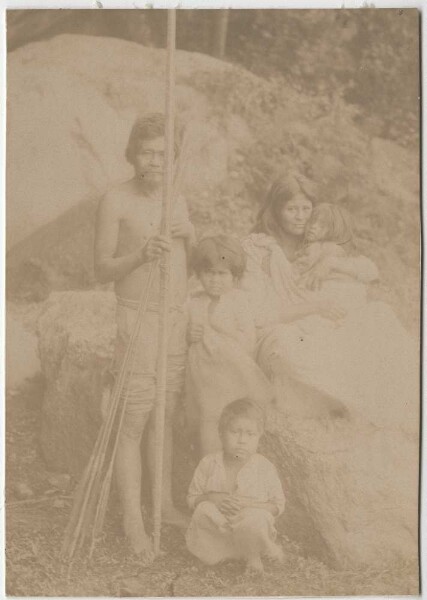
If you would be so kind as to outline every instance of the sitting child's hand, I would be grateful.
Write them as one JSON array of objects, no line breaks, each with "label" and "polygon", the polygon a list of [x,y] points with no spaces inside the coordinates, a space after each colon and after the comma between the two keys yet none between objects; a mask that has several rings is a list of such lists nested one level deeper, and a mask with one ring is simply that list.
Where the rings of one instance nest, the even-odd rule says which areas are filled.
[{"label": "sitting child's hand", "polygon": [[192,324],[189,331],[189,339],[190,343],[196,343],[200,341],[202,339],[204,331],[204,326],[201,324]]},{"label": "sitting child's hand", "polygon": [[251,502],[250,499],[232,495],[227,496],[219,507],[221,512],[228,517],[234,517],[239,513],[241,509],[251,506]]},{"label": "sitting child's hand", "polygon": [[230,496],[230,494],[223,492],[210,492],[207,496],[208,501],[213,503],[222,513],[221,507],[222,503]]}]

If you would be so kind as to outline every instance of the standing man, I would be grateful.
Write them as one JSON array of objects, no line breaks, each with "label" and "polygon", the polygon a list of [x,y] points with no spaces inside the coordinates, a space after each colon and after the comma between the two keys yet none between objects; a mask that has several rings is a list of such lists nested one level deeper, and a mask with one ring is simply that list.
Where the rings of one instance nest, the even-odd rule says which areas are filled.
[{"label": "standing man", "polygon": [[[113,366],[114,374],[118,374],[135,324],[140,298],[147,284],[151,263],[165,252],[171,252],[171,308],[169,316],[169,336],[163,477],[162,518],[166,522],[181,526],[186,526],[186,518],[173,506],[171,488],[172,450],[172,415],[183,386],[185,363],[185,317],[182,308],[187,292],[187,253],[194,239],[194,229],[189,220],[186,204],[181,197],[176,200],[172,208],[171,240],[159,234],[162,208],[162,183],[163,179],[165,119],[163,115],[155,113],[136,120],[130,135],[125,157],[134,166],[134,178],[110,190],[100,202],[97,216],[95,247],[95,273],[100,282],[113,281],[117,298],[117,333]],[[151,481],[154,481],[154,408],[156,393],[156,372],[159,304],[159,266],[155,270],[148,298],[148,308],[143,318],[139,336],[127,369],[124,389],[127,399],[127,404],[119,440],[115,466],[115,473],[123,510],[123,525],[125,534],[133,550],[139,554],[151,551],[151,544],[144,526],[141,510],[141,464],[140,443],[145,427],[149,422],[148,459]]]}]

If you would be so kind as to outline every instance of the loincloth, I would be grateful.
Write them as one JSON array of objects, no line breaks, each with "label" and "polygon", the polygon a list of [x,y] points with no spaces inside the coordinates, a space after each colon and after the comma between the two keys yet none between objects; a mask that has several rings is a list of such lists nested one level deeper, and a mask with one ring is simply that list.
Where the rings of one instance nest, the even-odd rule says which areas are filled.
[{"label": "loincloth", "polygon": [[[156,369],[158,346],[158,304],[150,302],[142,319],[140,330],[134,345],[133,351],[127,362],[125,378],[125,383],[122,394],[126,395],[127,402],[126,409],[126,416],[136,418],[152,410],[156,394]],[[182,307],[178,306],[172,306],[169,315],[169,330],[166,391],[170,393],[177,393],[181,392],[184,382],[186,354],[186,316]],[[116,318],[117,328],[113,361],[110,370],[115,378],[120,371],[135,325],[139,302],[117,298]]]}]

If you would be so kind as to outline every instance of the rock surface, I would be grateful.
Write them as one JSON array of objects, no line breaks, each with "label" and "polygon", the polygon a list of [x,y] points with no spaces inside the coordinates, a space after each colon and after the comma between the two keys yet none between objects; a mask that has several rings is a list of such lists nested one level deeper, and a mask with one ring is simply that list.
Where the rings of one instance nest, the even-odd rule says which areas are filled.
[{"label": "rock surface", "polygon": [[280,469],[284,487],[289,496],[288,522],[283,524],[288,534],[324,561],[341,568],[351,568],[363,565],[385,565],[408,559],[416,560],[418,549],[418,510],[417,506],[418,486],[418,444],[394,432],[376,430],[365,423],[344,420],[328,421],[284,417],[275,411],[270,415],[268,431],[264,444],[264,451]]},{"label": "rock surface", "polygon": [[[8,62],[8,163],[7,168],[8,202],[8,248],[17,243],[39,228],[85,199],[98,197],[111,185],[131,175],[132,169],[125,159],[124,154],[130,129],[137,114],[164,110],[164,84],[165,52],[124,41],[83,36],[63,35],[46,42],[31,44],[12,53]],[[209,57],[185,52],[177,52],[177,86],[176,91],[178,112],[183,125],[191,119],[191,171],[191,189],[205,188],[225,180],[230,156],[237,146],[251,139],[246,125],[236,114],[227,123],[232,136],[231,143],[226,142],[207,98],[196,90],[192,79],[199,71],[220,72],[234,71],[232,67]]]},{"label": "rock surface", "polygon": [[51,295],[39,320],[39,351],[46,384],[42,410],[40,441],[41,448],[49,469],[79,476],[90,455],[101,421],[100,403],[106,372],[110,363],[115,333],[115,322],[114,317],[115,299],[113,294],[98,292],[64,292]]},{"label": "rock surface", "polygon": [[38,345],[37,336],[27,327],[17,315],[10,311],[6,312],[6,342],[7,346],[6,361],[6,389],[9,391],[15,390],[21,386],[26,380],[37,375],[40,371],[40,361],[37,346]]},{"label": "rock surface", "polygon": [[[416,443],[369,427],[366,423],[351,422],[341,419],[333,421],[284,417],[272,408],[262,450],[279,468],[287,498],[287,508],[279,523],[280,530],[301,545],[307,554],[339,567],[388,564],[397,559],[414,559],[417,552],[417,476],[418,447]],[[114,295],[103,292],[65,292],[52,295],[39,322],[39,343],[42,369],[46,379],[46,393],[43,409],[41,444],[49,468],[78,475],[89,457],[100,423],[99,409],[102,392],[102,381],[111,357],[114,334]],[[188,455],[175,469],[176,494],[182,501],[195,465],[195,456]],[[176,455],[182,454],[188,439],[182,432],[176,439]]]}]

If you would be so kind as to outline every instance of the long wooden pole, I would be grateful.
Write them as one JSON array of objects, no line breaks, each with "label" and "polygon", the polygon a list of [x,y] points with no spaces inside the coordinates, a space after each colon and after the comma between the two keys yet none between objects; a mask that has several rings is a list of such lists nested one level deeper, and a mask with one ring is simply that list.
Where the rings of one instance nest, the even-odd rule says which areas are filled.
[{"label": "long wooden pole", "polygon": [[[170,301],[170,253],[163,253],[160,264],[159,326],[157,370],[157,383],[155,417],[155,470],[154,493],[154,553],[158,556],[160,548],[161,515],[163,473],[164,433],[168,338]],[[176,13],[175,9],[168,9],[167,14],[167,42],[165,124],[165,157],[163,183],[162,212],[161,233],[169,238],[171,230],[171,211],[174,177],[174,132],[175,86],[175,65]]]}]

